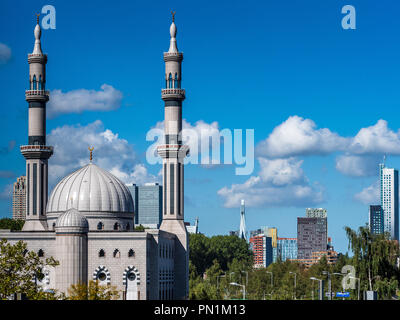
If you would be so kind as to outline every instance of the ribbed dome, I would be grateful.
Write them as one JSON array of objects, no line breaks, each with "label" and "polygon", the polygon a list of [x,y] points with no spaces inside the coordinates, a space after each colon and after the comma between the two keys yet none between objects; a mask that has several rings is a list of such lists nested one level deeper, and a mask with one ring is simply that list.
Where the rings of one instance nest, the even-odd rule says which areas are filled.
[{"label": "ribbed dome", "polygon": [[77,227],[87,229],[89,228],[89,225],[87,219],[75,209],[73,208],[68,210],[64,213],[57,219],[55,227],[57,228],[64,227]]},{"label": "ribbed dome", "polygon": [[53,190],[50,196],[47,206],[47,212],[49,213],[66,211],[70,208],[75,208],[79,211],[88,212],[127,212],[132,213],[134,210],[132,197],[128,189],[118,178],[94,164],[90,163],[62,179]]}]

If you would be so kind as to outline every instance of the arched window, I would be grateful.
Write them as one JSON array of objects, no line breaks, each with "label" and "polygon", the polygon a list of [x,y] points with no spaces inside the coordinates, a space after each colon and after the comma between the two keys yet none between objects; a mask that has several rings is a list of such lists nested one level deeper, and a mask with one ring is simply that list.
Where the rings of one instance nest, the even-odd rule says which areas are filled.
[{"label": "arched window", "polygon": [[105,257],[105,252],[102,248],[99,252],[99,257]]},{"label": "arched window", "polygon": [[112,229],[116,230],[120,230],[120,226],[119,223],[116,222],[114,225],[114,228]]},{"label": "arched window", "polygon": [[100,221],[97,225],[97,230],[103,230],[104,228],[104,224],[101,222]]},{"label": "arched window", "polygon": [[41,248],[38,252],[38,256],[40,257],[44,257],[44,252]]},{"label": "arched window", "polygon": [[126,230],[130,230],[130,225],[131,224],[127,223],[126,228]]},{"label": "arched window", "polygon": [[120,258],[120,251],[117,249],[115,249],[113,255],[114,258]]},{"label": "arched window", "polygon": [[135,253],[133,249],[130,249],[128,253],[128,257],[131,258],[135,256]]},{"label": "arched window", "polygon": [[168,80],[168,88],[172,88],[172,75],[170,72]]},{"label": "arched window", "polygon": [[38,90],[42,90],[42,78],[40,74],[39,79],[38,86]]},{"label": "arched window", "polygon": [[175,73],[174,86],[174,88],[179,88],[178,79],[177,73]]},{"label": "arched window", "polygon": [[52,226],[53,230],[55,230],[55,227],[56,223],[53,223]]},{"label": "arched window", "polygon": [[32,90],[37,90],[36,81],[36,75],[34,75],[33,78],[33,85]]}]

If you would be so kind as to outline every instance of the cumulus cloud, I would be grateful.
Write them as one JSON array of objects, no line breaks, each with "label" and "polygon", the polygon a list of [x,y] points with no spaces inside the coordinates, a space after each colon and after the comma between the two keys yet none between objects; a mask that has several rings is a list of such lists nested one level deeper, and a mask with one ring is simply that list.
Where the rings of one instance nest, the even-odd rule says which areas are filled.
[{"label": "cumulus cloud", "polygon": [[380,196],[379,181],[376,181],[375,183],[370,186],[365,188],[360,192],[354,195],[354,199],[366,205],[380,204]]},{"label": "cumulus cloud", "polygon": [[2,43],[0,43],[0,65],[5,64],[11,59],[11,49],[6,45]]},{"label": "cumulus cloud", "polygon": [[224,199],[224,206],[230,208],[240,206],[240,199],[245,199],[248,206],[257,207],[284,206],[311,206],[323,202],[324,198],[323,192],[319,186],[311,186],[301,167],[303,161],[295,158],[283,159],[272,159],[258,158],[260,166],[260,173],[256,176],[252,176],[242,184],[234,184],[230,187],[224,187],[216,192]]},{"label": "cumulus cloud", "polygon": [[283,158],[301,155],[322,154],[326,154],[341,150],[345,150],[349,143],[349,139],[342,137],[326,128],[316,129],[316,125],[314,121],[297,116],[291,116],[281,124],[274,128],[273,132],[269,136],[268,138],[259,143],[256,150],[258,155],[273,158]]},{"label": "cumulus cloud", "polygon": [[83,89],[73,90],[65,93],[58,89],[51,91],[50,99],[47,105],[47,114],[50,119],[61,114],[72,113],[81,113],[85,111],[107,111],[114,110],[120,107],[122,98],[123,97],[122,92],[107,84],[103,84],[100,91]]},{"label": "cumulus cloud", "polygon": [[361,155],[344,154],[346,155],[341,155],[336,158],[336,169],[340,172],[345,175],[357,177],[373,176],[377,174],[378,170],[378,165],[381,158],[380,156],[372,155],[367,155],[359,156]]},{"label": "cumulus cloud", "polygon": [[89,154],[88,147],[94,147],[93,156],[93,162],[103,168],[109,171],[126,183],[135,183],[140,184],[146,182],[154,182],[159,178],[150,175],[144,165],[140,165],[133,147],[127,140],[120,138],[118,134],[104,128],[103,123],[99,120],[85,126],[77,125],[66,125],[52,130],[47,138],[48,144],[54,146],[54,154],[49,161],[49,176],[50,184],[56,183],[63,177],[77,169],[89,163]]}]

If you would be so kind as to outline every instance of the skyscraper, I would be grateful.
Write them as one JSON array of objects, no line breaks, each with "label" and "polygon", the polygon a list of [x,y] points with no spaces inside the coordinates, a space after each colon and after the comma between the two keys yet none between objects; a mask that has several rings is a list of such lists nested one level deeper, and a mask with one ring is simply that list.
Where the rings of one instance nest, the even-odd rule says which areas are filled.
[{"label": "skyscraper", "polygon": [[13,185],[13,201],[13,219],[20,220],[25,220],[26,212],[26,176],[22,176],[17,178],[17,180]]},{"label": "skyscraper", "polygon": [[301,217],[297,217],[297,232],[298,254],[298,259],[306,259],[311,258],[312,252],[323,251],[327,251],[327,218],[323,218],[317,217],[313,218]]},{"label": "skyscraper", "polygon": [[137,187],[138,193],[137,192],[138,199],[137,220],[136,224],[141,225],[145,227],[152,228],[159,228],[162,220],[162,187],[157,183],[149,183]]},{"label": "skyscraper", "polygon": [[254,267],[257,268],[264,267],[268,267],[272,262],[273,257],[272,246],[272,241],[271,237],[269,237],[263,234],[259,234],[250,238],[249,242],[250,248],[253,252],[254,257],[253,262]]},{"label": "skyscraper", "polygon": [[386,168],[385,163],[379,164],[380,178],[380,195],[381,205],[383,212],[383,220],[384,232],[390,233],[391,239],[395,240],[399,240],[399,229],[398,220],[399,216],[398,197],[399,192],[398,185],[398,170],[391,168]]},{"label": "skyscraper", "polygon": [[240,223],[239,236],[241,238],[247,240],[246,236],[246,232],[245,215],[245,201],[243,200],[241,200],[240,221]]},{"label": "skyscraper", "polygon": [[383,234],[384,230],[384,216],[383,211],[381,205],[370,205],[369,210],[369,225],[371,233],[376,234]]},{"label": "skyscraper", "polygon": [[327,218],[327,210],[323,208],[306,208],[306,217],[309,218]]}]

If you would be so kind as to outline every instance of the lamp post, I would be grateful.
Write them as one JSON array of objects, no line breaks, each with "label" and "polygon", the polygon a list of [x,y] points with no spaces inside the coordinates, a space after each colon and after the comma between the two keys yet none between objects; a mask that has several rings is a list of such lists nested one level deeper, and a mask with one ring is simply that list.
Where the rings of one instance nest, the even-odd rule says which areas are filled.
[{"label": "lamp post", "polygon": [[294,274],[294,300],[296,300],[296,278],[297,274],[294,272],[289,272],[289,274]]},{"label": "lamp post", "polygon": [[332,300],[331,284],[331,276],[330,272],[326,271],[321,272],[324,274],[327,274],[328,278],[328,288],[329,296],[329,300]]},{"label": "lamp post", "polygon": [[244,301],[246,296],[245,285],[242,285],[234,282],[231,282],[230,285],[242,287],[243,289],[243,299]]},{"label": "lamp post", "polygon": [[246,286],[248,286],[248,272],[247,271],[243,271],[242,269],[241,273],[246,273]]},{"label": "lamp post", "polygon": [[354,276],[350,276],[348,277],[354,279],[358,280],[358,300],[360,300],[360,278],[352,277]]},{"label": "lamp post", "polygon": [[266,271],[266,273],[271,275],[271,293],[269,294],[271,297],[271,301],[272,299],[273,285],[273,273],[269,271]]},{"label": "lamp post", "polygon": [[315,277],[310,277],[310,280],[319,281],[319,300],[323,300],[323,289],[322,280]]},{"label": "lamp post", "polygon": [[217,290],[219,287],[219,278],[222,277],[226,277],[226,274],[221,275],[217,276]]}]

